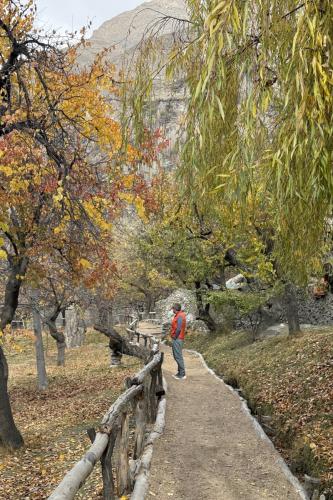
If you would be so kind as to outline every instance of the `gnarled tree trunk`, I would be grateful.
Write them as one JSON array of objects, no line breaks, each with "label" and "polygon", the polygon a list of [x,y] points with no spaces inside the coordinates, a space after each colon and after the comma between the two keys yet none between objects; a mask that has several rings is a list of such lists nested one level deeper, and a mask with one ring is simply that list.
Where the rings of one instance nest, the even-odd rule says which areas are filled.
[{"label": "gnarled tree trunk", "polygon": [[[17,449],[23,445],[23,439],[15,424],[12,413],[8,391],[8,364],[3,350],[0,345],[0,444],[6,448]],[[3,330],[6,326],[10,324],[14,317],[17,308],[20,289],[22,282],[22,277],[26,272],[28,264],[28,259],[23,258],[16,262],[10,261],[11,268],[6,285],[4,303],[1,313],[0,324],[0,330]]]},{"label": "gnarled tree trunk", "polygon": [[105,335],[109,338],[109,346],[113,356],[120,358],[123,354],[131,356],[137,357],[145,361],[147,361],[149,357],[149,353],[147,353],[147,349],[140,346],[135,345],[128,342],[118,332],[112,328],[107,328],[98,324],[94,325],[94,329]]},{"label": "gnarled tree trunk", "polygon": [[149,313],[152,311],[153,303],[154,302],[152,294],[148,291],[146,290],[144,294],[145,296],[145,313],[147,318],[149,318]]},{"label": "gnarled tree trunk", "polygon": [[196,319],[199,319],[205,322],[211,332],[216,330],[216,326],[215,322],[211,316],[209,310],[210,312],[210,305],[208,302],[205,306],[203,303],[201,284],[199,281],[195,282],[196,296],[196,302],[198,310],[198,318]]},{"label": "gnarled tree trunk", "polygon": [[51,316],[46,319],[46,323],[49,329],[51,336],[56,340],[57,350],[57,366],[65,366],[65,357],[66,341],[65,336],[60,330],[59,332],[56,325],[56,321],[62,309],[57,308]]}]

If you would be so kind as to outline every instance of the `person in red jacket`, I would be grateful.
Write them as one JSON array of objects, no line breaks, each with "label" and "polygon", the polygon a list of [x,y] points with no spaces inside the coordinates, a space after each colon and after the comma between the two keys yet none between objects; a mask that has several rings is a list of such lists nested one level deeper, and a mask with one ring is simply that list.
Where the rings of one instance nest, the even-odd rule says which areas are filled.
[{"label": "person in red jacket", "polygon": [[186,379],[184,361],[182,352],[185,335],[186,327],[186,314],[181,309],[181,304],[174,304],[173,311],[175,315],[172,321],[171,327],[172,347],[173,355],[176,362],[178,366],[178,371],[176,375],[173,375],[174,378],[178,380],[182,380]]}]

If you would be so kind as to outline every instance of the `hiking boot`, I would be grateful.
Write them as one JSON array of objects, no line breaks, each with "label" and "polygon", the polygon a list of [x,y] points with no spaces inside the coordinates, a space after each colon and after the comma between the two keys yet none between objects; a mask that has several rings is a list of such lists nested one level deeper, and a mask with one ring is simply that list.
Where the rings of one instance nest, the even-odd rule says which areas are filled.
[{"label": "hiking boot", "polygon": [[177,380],[184,380],[186,379],[186,375],[180,376],[182,375],[176,374],[178,375],[173,375],[173,379],[174,378]]}]

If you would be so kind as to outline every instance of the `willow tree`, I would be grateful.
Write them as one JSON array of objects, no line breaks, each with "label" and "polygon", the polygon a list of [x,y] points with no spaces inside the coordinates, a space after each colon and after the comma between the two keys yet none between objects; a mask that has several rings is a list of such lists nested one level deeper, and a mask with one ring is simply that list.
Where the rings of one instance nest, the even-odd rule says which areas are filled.
[{"label": "willow tree", "polygon": [[[141,128],[145,100],[154,93],[154,77],[164,71],[169,78],[182,77],[188,90],[187,109],[179,135],[180,159],[179,171],[189,196],[203,200],[208,208],[236,201],[246,211],[251,207],[267,208],[273,240],[274,259],[279,274],[287,284],[287,300],[291,297],[288,283],[294,282],[305,283],[309,273],[320,266],[320,259],[327,248],[326,243],[327,225],[331,214],[333,190],[332,151],[333,74],[332,69],[333,5],[330,0],[306,0],[297,4],[292,0],[254,0],[248,3],[241,0],[187,0],[188,20],[179,19],[172,47],[159,63],[158,53],[161,44],[155,42],[157,29],[155,23],[142,45],[136,68],[140,74],[132,98],[132,112],[137,132]],[[175,22],[173,17],[165,18],[163,22]],[[128,92],[126,103],[131,102]],[[149,79],[146,73],[152,68]]]}]

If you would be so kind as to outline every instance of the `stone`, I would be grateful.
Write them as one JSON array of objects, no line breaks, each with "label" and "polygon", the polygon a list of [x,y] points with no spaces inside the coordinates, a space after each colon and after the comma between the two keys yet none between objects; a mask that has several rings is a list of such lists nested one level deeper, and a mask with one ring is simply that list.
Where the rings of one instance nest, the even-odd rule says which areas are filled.
[{"label": "stone", "polygon": [[178,289],[173,292],[165,299],[158,301],[155,306],[156,316],[161,320],[162,324],[170,324],[173,316],[172,311],[172,306],[176,303],[180,303],[182,307],[182,310],[186,312],[188,322],[190,323],[194,321],[198,314],[198,312],[196,304],[195,293],[190,290],[184,289]]},{"label": "stone", "polygon": [[206,324],[201,320],[197,320],[198,312],[196,301],[195,292],[187,289],[177,289],[165,299],[158,301],[155,306],[156,315],[162,323],[163,334],[167,336],[169,332],[172,319],[173,318],[172,307],[175,303],[180,303],[182,307],[182,310],[186,312],[187,322],[187,326],[190,331],[202,333],[209,333],[209,330]]},{"label": "stone", "polygon": [[247,285],[246,278],[241,274],[239,274],[234,277],[226,281],[226,288],[232,290],[242,290]]}]

